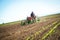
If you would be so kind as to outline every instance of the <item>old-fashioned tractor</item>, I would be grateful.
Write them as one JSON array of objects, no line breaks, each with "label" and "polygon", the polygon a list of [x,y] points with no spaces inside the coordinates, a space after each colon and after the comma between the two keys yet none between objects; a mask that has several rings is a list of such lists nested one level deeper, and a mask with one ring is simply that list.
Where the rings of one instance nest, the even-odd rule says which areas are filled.
[{"label": "old-fashioned tractor", "polygon": [[21,25],[25,25],[35,23],[36,21],[36,17],[34,13],[32,12],[30,16],[31,17],[27,17],[26,20],[21,21]]}]

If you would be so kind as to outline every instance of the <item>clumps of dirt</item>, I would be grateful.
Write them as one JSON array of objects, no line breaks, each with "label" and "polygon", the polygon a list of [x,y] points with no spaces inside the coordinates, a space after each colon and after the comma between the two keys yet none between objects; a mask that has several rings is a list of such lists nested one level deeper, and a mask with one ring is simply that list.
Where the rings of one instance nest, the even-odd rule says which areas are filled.
[{"label": "clumps of dirt", "polygon": [[59,35],[58,40],[60,40],[60,36]]}]

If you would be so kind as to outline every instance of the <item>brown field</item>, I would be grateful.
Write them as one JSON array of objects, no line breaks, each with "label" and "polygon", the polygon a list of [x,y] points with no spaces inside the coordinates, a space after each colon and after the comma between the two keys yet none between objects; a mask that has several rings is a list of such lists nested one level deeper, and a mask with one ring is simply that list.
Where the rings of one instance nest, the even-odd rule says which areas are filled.
[{"label": "brown field", "polygon": [[[6,26],[6,24],[1,24],[0,27],[0,40],[59,40],[60,36],[60,31],[59,33],[60,27],[60,26],[59,22],[60,24],[60,17],[59,19],[60,15],[59,13],[58,15],[54,15],[46,16],[40,18],[40,22],[38,22],[31,24],[22,26],[21,27],[20,22],[17,22],[13,24],[13,23],[8,24],[8,22]],[[58,27],[53,30],[54,32],[51,31],[50,33],[50,29],[51,30],[56,26],[57,25],[57,26]],[[48,34],[47,35],[47,36],[44,35]],[[59,24],[58,26],[57,24],[58,24]]]}]

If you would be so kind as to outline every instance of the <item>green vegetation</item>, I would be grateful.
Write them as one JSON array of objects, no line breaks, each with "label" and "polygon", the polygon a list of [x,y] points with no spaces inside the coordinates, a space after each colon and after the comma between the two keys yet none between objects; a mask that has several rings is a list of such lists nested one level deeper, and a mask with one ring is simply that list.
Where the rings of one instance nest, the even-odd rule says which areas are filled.
[{"label": "green vegetation", "polygon": [[43,40],[45,40],[48,36],[52,34],[58,26],[59,24],[60,26],[60,23],[56,24],[48,33],[46,33],[42,39]]},{"label": "green vegetation", "polygon": [[14,24],[21,23],[20,21],[16,21],[14,22],[4,23],[0,24],[0,26],[12,25]]},{"label": "green vegetation", "polygon": [[[33,40],[37,35],[41,35],[39,34],[44,31],[44,30],[49,28],[49,25],[45,26],[48,28],[43,27],[45,28],[43,29],[39,31],[38,31],[32,35],[26,38],[28,39],[25,40]],[[42,38],[42,40],[46,38],[54,29],[51,30],[51,31]],[[56,21],[52,23],[54,25],[59,22],[57,21]],[[53,27],[56,28],[56,27],[57,26]],[[50,25],[51,25],[51,24],[50,23]]]}]

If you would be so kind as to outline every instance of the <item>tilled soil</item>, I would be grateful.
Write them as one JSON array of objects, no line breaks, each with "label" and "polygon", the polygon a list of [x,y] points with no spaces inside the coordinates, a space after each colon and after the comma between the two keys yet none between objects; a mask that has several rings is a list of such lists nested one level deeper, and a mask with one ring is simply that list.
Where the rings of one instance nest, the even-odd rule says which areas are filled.
[{"label": "tilled soil", "polygon": [[[0,28],[0,40],[26,40],[27,37],[34,34],[36,32],[43,29],[43,27],[48,25],[51,24],[53,23],[51,22],[57,21],[56,17],[55,19],[50,19],[44,22],[36,23],[31,24],[23,26],[22,27],[19,23],[17,24],[10,25],[2,26]],[[44,34],[43,32],[42,35]]]},{"label": "tilled soil", "polygon": [[60,40],[60,25],[58,25],[58,26],[53,33],[46,38],[46,40]]}]

